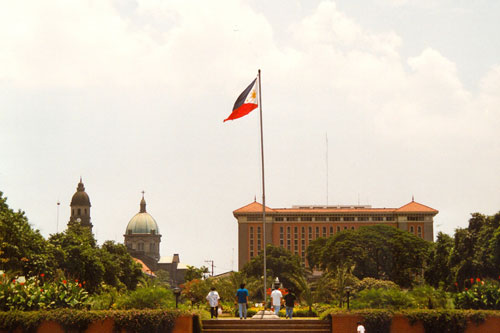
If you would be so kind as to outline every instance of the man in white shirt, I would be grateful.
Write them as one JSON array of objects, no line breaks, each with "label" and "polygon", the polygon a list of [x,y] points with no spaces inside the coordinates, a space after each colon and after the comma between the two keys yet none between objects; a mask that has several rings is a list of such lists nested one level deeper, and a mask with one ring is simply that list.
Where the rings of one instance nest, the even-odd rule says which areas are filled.
[{"label": "man in white shirt", "polygon": [[365,333],[365,329],[361,322],[357,322],[357,333]]},{"label": "man in white shirt", "polygon": [[281,304],[281,299],[283,296],[280,290],[278,289],[274,289],[271,294],[272,302],[274,309],[276,315],[279,315],[279,312]]},{"label": "man in white shirt", "polygon": [[210,307],[211,318],[212,320],[215,316],[216,320],[218,316],[218,305],[220,297],[215,287],[212,287],[210,292],[209,293],[206,297]]}]

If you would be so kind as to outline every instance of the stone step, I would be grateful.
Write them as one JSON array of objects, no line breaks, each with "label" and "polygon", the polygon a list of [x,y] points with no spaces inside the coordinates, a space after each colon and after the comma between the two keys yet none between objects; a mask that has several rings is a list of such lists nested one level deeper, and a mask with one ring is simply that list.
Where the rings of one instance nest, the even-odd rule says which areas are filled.
[{"label": "stone step", "polygon": [[299,319],[287,320],[278,319],[272,320],[254,320],[250,319],[244,320],[237,320],[231,319],[229,320],[223,319],[217,320],[203,320],[203,332],[239,333],[267,332],[278,333],[293,333],[297,332],[324,333],[331,332],[331,323],[328,321],[314,319],[310,320]]}]

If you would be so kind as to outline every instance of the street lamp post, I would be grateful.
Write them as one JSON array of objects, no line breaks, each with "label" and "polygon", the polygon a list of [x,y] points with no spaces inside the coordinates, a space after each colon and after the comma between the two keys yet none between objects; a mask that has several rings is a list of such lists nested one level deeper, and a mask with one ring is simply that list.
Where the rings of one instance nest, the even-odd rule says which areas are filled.
[{"label": "street lamp post", "polygon": [[176,287],[173,290],[174,296],[175,294],[176,302],[176,310],[178,307],[178,299],[181,293],[181,292],[180,288]]},{"label": "street lamp post", "polygon": [[350,295],[351,287],[348,286],[346,287],[345,288],[347,295],[347,309],[349,310],[350,307],[349,304]]}]

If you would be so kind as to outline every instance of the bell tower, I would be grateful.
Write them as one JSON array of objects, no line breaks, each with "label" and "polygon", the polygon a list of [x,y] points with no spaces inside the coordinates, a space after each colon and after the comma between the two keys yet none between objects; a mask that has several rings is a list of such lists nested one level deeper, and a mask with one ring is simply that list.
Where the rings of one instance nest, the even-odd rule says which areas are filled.
[{"label": "bell tower", "polygon": [[79,223],[83,226],[89,227],[92,232],[92,224],[90,221],[90,209],[91,205],[90,200],[88,195],[85,191],[85,187],[80,176],[80,181],[78,184],[76,193],[73,195],[70,206],[71,210],[70,220],[68,224],[75,223]]}]

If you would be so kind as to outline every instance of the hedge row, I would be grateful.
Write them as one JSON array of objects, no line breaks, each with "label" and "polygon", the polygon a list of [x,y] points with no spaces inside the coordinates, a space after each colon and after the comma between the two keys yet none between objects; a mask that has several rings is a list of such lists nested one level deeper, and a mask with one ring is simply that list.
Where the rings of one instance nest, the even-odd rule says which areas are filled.
[{"label": "hedge row", "polygon": [[91,323],[111,318],[114,320],[115,330],[119,331],[123,329],[133,332],[155,333],[156,332],[170,332],[174,326],[176,318],[182,315],[193,315],[189,313],[179,310],[118,310],[92,311],[65,309],[60,310],[40,311],[16,311],[0,312],[0,329],[4,330],[11,331],[19,327],[25,332],[35,332],[40,323],[44,321],[51,321],[59,323],[66,331],[85,331]]},{"label": "hedge row", "polygon": [[347,314],[352,315],[358,315],[362,317],[367,331],[373,333],[389,333],[393,316],[396,314],[405,316],[411,325],[413,325],[420,321],[423,325],[426,333],[436,333],[449,332],[464,333],[469,322],[477,324],[484,322],[487,317],[500,317],[500,311],[476,310],[410,310],[398,312],[394,312],[389,310],[379,310],[375,309],[369,310],[356,310],[350,311],[335,309],[330,309],[321,314],[320,319],[328,319],[335,315]]}]

